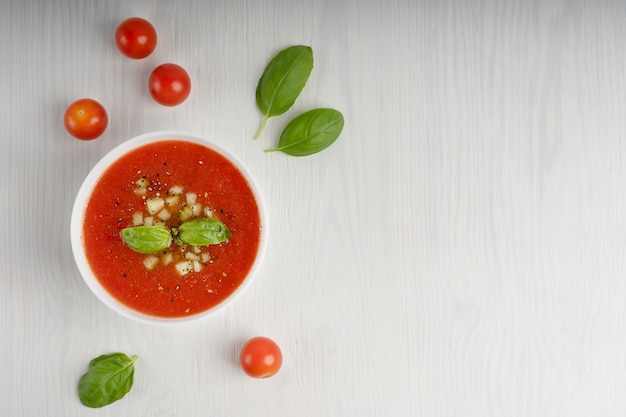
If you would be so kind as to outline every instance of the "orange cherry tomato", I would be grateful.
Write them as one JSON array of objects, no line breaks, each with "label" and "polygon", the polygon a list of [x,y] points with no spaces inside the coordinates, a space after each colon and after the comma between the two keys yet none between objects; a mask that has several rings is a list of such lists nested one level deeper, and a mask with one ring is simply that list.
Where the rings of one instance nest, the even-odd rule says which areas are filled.
[{"label": "orange cherry tomato", "polygon": [[119,50],[126,56],[130,58],[137,59],[145,58],[151,54],[156,47],[157,41],[157,35],[156,31],[150,22],[142,18],[136,17],[132,17],[121,22],[117,28],[115,35],[115,39]]},{"label": "orange cherry tomato", "polygon": [[103,106],[95,100],[87,98],[83,98],[72,103],[67,109],[64,116],[64,123],[67,130],[72,136],[82,140],[92,140],[102,135],[108,124],[108,118],[107,113]]},{"label": "orange cherry tomato", "polygon": [[275,375],[280,369],[282,365],[282,354],[280,348],[273,340],[266,337],[254,337],[244,344],[240,353],[240,365],[246,374],[254,378],[266,378]]}]

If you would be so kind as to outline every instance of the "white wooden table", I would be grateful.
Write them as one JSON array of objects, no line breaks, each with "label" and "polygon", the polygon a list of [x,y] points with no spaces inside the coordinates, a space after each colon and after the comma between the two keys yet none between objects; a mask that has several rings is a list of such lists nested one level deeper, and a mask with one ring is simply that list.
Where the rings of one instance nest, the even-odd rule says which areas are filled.
[{"label": "white wooden table", "polygon": [[[626,2],[619,0],[466,1],[442,0],[300,0],[182,1],[4,0],[0,5],[0,204],[2,240],[0,254],[0,416],[273,416],[425,416],[623,416],[626,412]],[[247,164],[262,187],[270,215],[271,240],[263,268],[251,288],[223,313],[196,324],[174,329],[138,324],[113,313],[93,296],[78,274],[69,245],[69,217],[76,191],[92,166],[109,150],[135,135],[168,128],[199,133],[228,147]],[[271,56],[293,43],[312,46],[316,66],[302,95],[286,116],[271,120],[261,140],[251,140],[261,120],[254,97],[257,80]],[[300,159],[266,152],[290,118],[310,108],[328,106],[342,110],[347,124],[338,142],[321,153]],[[92,357],[117,350],[139,356],[133,390],[123,399],[98,411],[86,408],[77,400],[77,382]],[[237,366],[240,344],[256,334],[272,337],[281,345],[286,360],[280,374],[268,380],[251,380]],[[65,133],[62,116],[67,105],[80,97],[92,97],[106,105],[111,122],[103,137],[90,142],[77,141]],[[145,85],[151,69],[164,62],[178,63],[189,71],[193,85],[190,99],[176,108],[161,107],[150,98]],[[133,15],[149,19],[157,29],[160,41],[153,56],[134,62],[120,55],[112,39],[117,23]]]}]

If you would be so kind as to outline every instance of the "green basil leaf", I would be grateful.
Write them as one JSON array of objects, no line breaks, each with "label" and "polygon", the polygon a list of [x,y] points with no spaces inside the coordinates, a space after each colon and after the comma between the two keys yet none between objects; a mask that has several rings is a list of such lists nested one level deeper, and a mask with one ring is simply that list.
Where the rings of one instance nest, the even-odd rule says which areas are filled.
[{"label": "green basil leaf", "polygon": [[183,223],[175,232],[177,239],[185,243],[196,246],[204,246],[214,244],[218,244],[227,240],[233,235],[230,230],[226,225],[216,218],[202,218]]},{"label": "green basil leaf", "polygon": [[258,107],[263,114],[263,121],[254,138],[258,139],[261,135],[269,118],[285,113],[292,106],[304,87],[313,68],[313,56],[312,49],[307,46],[298,45],[289,47],[279,52],[270,62],[265,69],[259,81],[256,91],[256,99]]},{"label": "green basil leaf", "polygon": [[292,156],[304,156],[316,153],[330,146],[340,135],[344,126],[344,119],[342,113],[335,109],[321,108],[308,111],[296,117],[287,124],[280,137],[278,147],[264,151],[269,152],[280,151]]},{"label": "green basil leaf", "polygon": [[158,252],[165,249],[170,246],[172,237],[169,229],[162,226],[137,226],[123,229],[121,232],[121,238],[128,247],[137,252],[144,254],[150,254]]},{"label": "green basil leaf", "polygon": [[124,397],[132,388],[134,375],[134,364],[138,357],[129,358],[126,354],[117,352],[112,354],[102,355],[92,360],[89,364],[88,371],[79,379],[78,390],[80,400],[85,406],[93,408],[99,408],[110,404]]}]

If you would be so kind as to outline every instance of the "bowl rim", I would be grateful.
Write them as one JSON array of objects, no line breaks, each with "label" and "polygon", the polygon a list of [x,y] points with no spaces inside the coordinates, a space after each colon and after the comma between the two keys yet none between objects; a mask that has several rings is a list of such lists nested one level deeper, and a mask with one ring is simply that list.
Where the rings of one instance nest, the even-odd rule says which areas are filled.
[{"label": "bowl rim", "polygon": [[[228,307],[249,287],[261,268],[267,247],[269,226],[265,203],[259,186],[255,178],[245,164],[233,153],[224,146],[209,139],[202,135],[191,132],[176,130],[161,130],[143,134],[128,139],[107,152],[91,169],[82,183],[76,195],[71,214],[70,225],[70,241],[75,262],[84,281],[95,296],[109,308],[122,316],[142,323],[165,326],[193,323],[214,315]],[[116,160],[123,155],[141,146],[153,143],[172,140],[177,141],[197,143],[215,151],[230,161],[241,173],[249,184],[255,198],[258,208],[261,227],[259,245],[256,258],[248,274],[236,290],[220,303],[215,306],[191,316],[169,318],[150,315],[134,310],[118,300],[109,293],[96,277],[88,263],[84,250],[82,229],[84,216],[88,200],[91,196],[93,188],[107,168]]]}]

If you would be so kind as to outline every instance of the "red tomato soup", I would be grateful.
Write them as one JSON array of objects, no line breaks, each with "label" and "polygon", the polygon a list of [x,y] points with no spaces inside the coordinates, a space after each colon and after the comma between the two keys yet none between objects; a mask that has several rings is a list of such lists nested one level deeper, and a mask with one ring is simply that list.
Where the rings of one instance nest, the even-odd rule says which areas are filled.
[{"label": "red tomato soup", "polygon": [[[83,230],[83,239],[88,262],[97,278],[110,294],[132,309],[154,316],[169,318],[189,316],[202,312],[220,303],[238,288],[252,267],[259,248],[261,228],[259,210],[251,187],[238,169],[219,153],[196,143],[174,140],[166,140],[142,146],[122,156],[106,170],[95,186],[86,208]],[[172,242],[170,247],[155,254],[146,255],[135,252],[125,245],[119,234],[123,228],[142,225],[163,225],[169,228],[179,227],[184,221],[204,217],[216,217],[232,231],[232,238],[219,244],[198,247]]]}]

